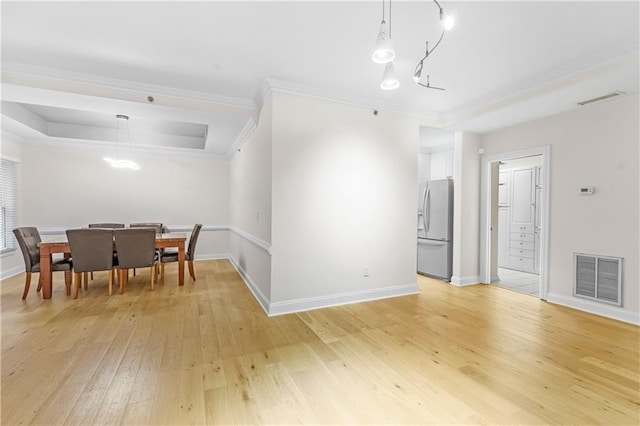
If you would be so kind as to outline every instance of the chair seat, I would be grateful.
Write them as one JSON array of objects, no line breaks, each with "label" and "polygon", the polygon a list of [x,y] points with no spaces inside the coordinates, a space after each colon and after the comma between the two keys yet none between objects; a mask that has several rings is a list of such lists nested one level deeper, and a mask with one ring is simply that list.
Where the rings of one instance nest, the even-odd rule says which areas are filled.
[{"label": "chair seat", "polygon": [[[62,260],[54,261],[51,266],[51,271],[70,271],[72,268],[72,259],[63,259]],[[41,272],[40,264],[41,263],[37,263],[32,266],[32,272]]]},{"label": "chair seat", "polygon": [[[166,251],[160,255],[160,262],[165,263],[173,262],[177,262],[179,257],[179,255],[178,251],[172,251]],[[187,252],[186,254],[185,252],[185,261],[189,261],[192,260]]]}]

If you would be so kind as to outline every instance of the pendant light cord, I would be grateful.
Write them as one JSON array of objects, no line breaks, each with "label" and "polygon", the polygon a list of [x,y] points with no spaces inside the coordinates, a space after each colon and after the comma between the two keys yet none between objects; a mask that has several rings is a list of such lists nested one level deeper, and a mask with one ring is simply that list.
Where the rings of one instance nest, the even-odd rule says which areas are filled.
[{"label": "pendant light cord", "polygon": [[391,20],[392,22],[391,16],[391,12],[392,0],[389,0],[389,39],[391,39]]},{"label": "pendant light cord", "polygon": [[[391,6],[392,0],[389,0],[389,39],[391,39]],[[383,25],[385,22],[385,1],[383,0],[382,3],[382,8],[383,12],[382,21]]]}]

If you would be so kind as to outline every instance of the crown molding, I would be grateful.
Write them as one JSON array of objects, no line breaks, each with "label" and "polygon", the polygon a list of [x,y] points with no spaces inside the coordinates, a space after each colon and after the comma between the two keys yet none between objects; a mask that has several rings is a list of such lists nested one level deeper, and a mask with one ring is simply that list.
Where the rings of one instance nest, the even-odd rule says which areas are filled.
[{"label": "crown molding", "polygon": [[597,63],[591,62],[577,71],[566,74],[557,71],[555,78],[551,80],[525,83],[508,87],[501,90],[502,95],[495,96],[491,99],[485,98],[459,108],[443,112],[443,127],[454,126],[465,121],[511,107],[517,104],[533,100],[579,83],[605,75],[616,70],[631,66],[638,66],[640,55],[639,51],[632,51],[621,55],[609,60]]},{"label": "crown molding", "polygon": [[115,89],[133,92],[171,97],[203,102],[214,105],[247,109],[256,109],[255,102],[251,100],[175,88],[171,87],[96,76],[79,73],[15,63],[3,63],[1,69],[3,75],[12,75],[17,78],[24,77],[52,80],[75,84],[85,84],[105,89]]},{"label": "crown molding", "polygon": [[[45,146],[51,148],[58,148],[81,149],[89,151],[96,151],[113,150],[114,142],[104,142],[92,140],[73,139],[43,136],[41,137],[23,138],[21,143],[24,145],[37,146]],[[224,154],[213,154],[202,151],[198,151],[191,149],[180,148],[162,147],[144,148],[146,147],[131,147],[132,154],[157,155],[167,154],[172,155],[180,155],[211,159],[216,160],[229,160],[228,156]]]},{"label": "crown molding", "polygon": [[25,139],[13,133],[9,132],[4,129],[1,129],[1,133],[2,140],[6,140],[13,143],[19,144],[23,144],[25,141]]},{"label": "crown molding", "polygon": [[257,124],[253,118],[248,118],[247,122],[241,131],[238,135],[233,143],[228,150],[226,154],[227,158],[231,158],[235,152],[240,151],[242,146],[255,130],[257,128]]},{"label": "crown molding", "polygon": [[257,100],[258,108],[261,108],[273,92],[279,92],[303,96],[320,100],[367,108],[379,109],[399,114],[413,116],[425,121],[425,125],[429,125],[435,127],[440,127],[442,124],[441,115],[433,112],[427,112],[419,113],[415,109],[408,107],[392,107],[386,106],[375,100],[371,99],[365,99],[349,95],[342,94],[335,91],[297,83],[293,83],[275,79],[267,78],[263,83]]}]

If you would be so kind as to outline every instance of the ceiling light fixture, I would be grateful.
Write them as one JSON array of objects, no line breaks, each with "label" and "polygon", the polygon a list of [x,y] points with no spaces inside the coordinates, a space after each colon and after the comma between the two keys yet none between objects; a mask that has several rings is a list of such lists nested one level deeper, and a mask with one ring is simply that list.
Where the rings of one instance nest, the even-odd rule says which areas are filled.
[{"label": "ceiling light fixture", "polygon": [[453,28],[454,24],[454,20],[453,17],[445,15],[443,9],[440,5],[437,0],[432,0],[439,9],[439,19],[441,23],[442,29],[440,37],[433,48],[429,50],[429,44],[427,40],[426,45],[426,50],[425,55],[418,63],[414,71],[413,79],[420,86],[432,89],[441,90],[446,90],[443,88],[430,86],[429,75],[423,78],[423,74],[424,62],[440,44],[444,36],[445,32]]},{"label": "ceiling light fixture", "polygon": [[129,116],[119,114],[115,116],[118,120],[118,126],[116,138],[116,158],[106,157],[102,158],[114,168],[127,168],[133,170],[140,170],[140,165],[133,161],[128,159],[120,158],[119,153],[120,145],[122,140],[122,144],[127,144],[130,152],[131,152],[131,146],[128,122]]},{"label": "ceiling light fixture", "polygon": [[399,82],[395,75],[395,69],[392,61],[395,57],[395,52],[392,45],[391,38],[391,0],[389,0],[389,21],[388,28],[385,19],[385,1],[383,0],[382,5],[383,10],[382,19],[375,50],[371,59],[376,63],[385,64],[385,67],[382,80],[379,87],[384,90],[393,90],[399,87]]},{"label": "ceiling light fixture", "polygon": [[394,66],[392,61],[386,64],[384,72],[382,81],[379,87],[384,90],[393,90],[399,87],[399,82],[395,75],[395,71]]},{"label": "ceiling light fixture", "polygon": [[394,60],[395,56],[395,52],[391,40],[391,0],[389,0],[389,24],[387,25],[385,18],[385,2],[383,0],[382,5],[382,19],[375,49],[372,56],[373,63],[385,64]]}]

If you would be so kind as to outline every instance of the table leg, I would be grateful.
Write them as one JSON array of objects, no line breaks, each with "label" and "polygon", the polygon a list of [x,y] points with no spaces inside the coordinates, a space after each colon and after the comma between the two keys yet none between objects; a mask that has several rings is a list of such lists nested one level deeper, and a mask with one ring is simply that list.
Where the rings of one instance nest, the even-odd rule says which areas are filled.
[{"label": "table leg", "polygon": [[51,265],[52,257],[50,251],[47,247],[40,247],[40,274],[42,285],[42,295],[43,299],[51,299],[52,295],[52,274]]},{"label": "table leg", "polygon": [[178,274],[179,286],[183,286],[184,284],[185,261],[185,244],[182,240],[179,244],[178,249],[178,270],[179,268]]}]

